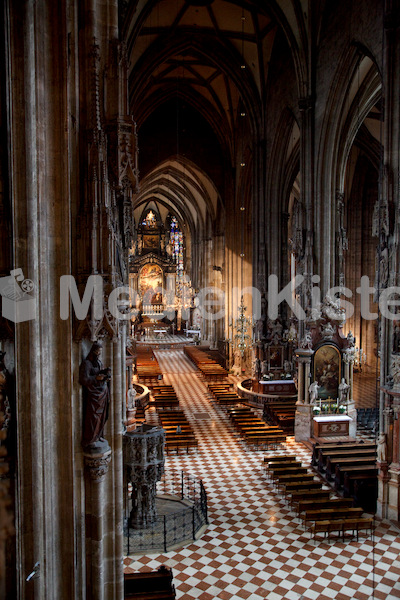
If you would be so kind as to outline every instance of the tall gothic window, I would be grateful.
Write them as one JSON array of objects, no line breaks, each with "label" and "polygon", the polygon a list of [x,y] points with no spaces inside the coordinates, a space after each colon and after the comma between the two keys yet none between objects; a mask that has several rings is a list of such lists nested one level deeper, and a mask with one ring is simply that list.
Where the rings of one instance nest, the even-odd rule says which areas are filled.
[{"label": "tall gothic window", "polygon": [[157,224],[156,216],[152,210],[149,210],[146,215],[142,222],[142,226],[150,229],[155,228],[156,228]]},{"label": "tall gothic window", "polygon": [[183,277],[184,267],[183,239],[183,235],[179,228],[178,222],[175,216],[172,216],[170,224],[170,243],[172,250],[172,257],[176,265],[178,278]]}]

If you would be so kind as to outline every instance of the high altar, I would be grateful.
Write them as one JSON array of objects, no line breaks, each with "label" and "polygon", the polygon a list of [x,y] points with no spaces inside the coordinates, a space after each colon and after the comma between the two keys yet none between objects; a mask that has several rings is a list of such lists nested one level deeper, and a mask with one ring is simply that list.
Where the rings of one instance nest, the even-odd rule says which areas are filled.
[{"label": "high altar", "polygon": [[154,333],[160,330],[160,326],[167,328],[171,326],[173,331],[181,330],[183,322],[190,325],[193,311],[193,290],[184,268],[190,263],[190,255],[189,248],[185,244],[184,227],[173,214],[162,215],[159,211],[155,202],[149,202],[140,214],[134,214],[137,225],[135,229],[135,241],[132,248],[130,258],[130,285],[131,297],[135,298],[136,310],[135,316],[138,333]]}]

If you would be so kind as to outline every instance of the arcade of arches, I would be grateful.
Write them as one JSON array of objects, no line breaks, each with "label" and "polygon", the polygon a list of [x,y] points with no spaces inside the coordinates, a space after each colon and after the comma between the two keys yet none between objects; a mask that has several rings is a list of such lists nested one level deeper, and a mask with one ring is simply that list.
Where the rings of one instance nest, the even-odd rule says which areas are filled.
[{"label": "arcade of arches", "polygon": [[[257,361],[272,361],[271,345],[294,348],[282,368],[296,378],[303,362],[296,360],[296,346],[305,351],[315,349],[323,340],[341,351],[372,387],[379,418],[376,434],[385,434],[385,453],[380,455],[377,515],[382,519],[398,523],[400,510],[400,342],[395,290],[385,290],[400,285],[400,170],[400,4],[398,0],[306,1],[256,0],[5,0],[1,8],[0,65],[1,74],[0,109],[0,290],[3,310],[0,320],[0,399],[5,418],[0,440],[0,594],[7,598],[120,600],[123,596],[123,438],[126,415],[127,378],[126,353],[135,354],[136,344],[158,335],[194,337],[217,353],[231,373],[254,379]],[[82,446],[82,389],[78,369],[96,339],[103,343],[102,363],[111,368],[110,407],[104,434],[107,451],[89,454]],[[318,324],[316,300],[337,285],[351,289],[354,312],[342,319],[345,296],[333,301],[335,318]],[[277,290],[290,290],[286,297],[304,308],[306,319],[298,318],[286,301],[274,306],[270,277],[275,275]],[[104,301],[98,306],[84,294],[90,276],[102,281]],[[130,291],[130,307],[111,307],[114,289],[123,286]],[[240,331],[238,309],[244,288],[245,317],[256,317]],[[298,381],[300,403],[308,404],[308,387],[302,376]],[[356,292],[364,276],[375,291]],[[77,293],[87,313],[77,316]],[[27,577],[39,562],[40,576]],[[304,280],[297,286],[290,282],[300,274]]]}]

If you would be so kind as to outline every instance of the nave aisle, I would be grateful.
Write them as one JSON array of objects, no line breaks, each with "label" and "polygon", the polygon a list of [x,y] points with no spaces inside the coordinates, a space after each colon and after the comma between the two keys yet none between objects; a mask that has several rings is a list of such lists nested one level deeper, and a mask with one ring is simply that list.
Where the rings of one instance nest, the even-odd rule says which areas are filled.
[{"label": "nave aisle", "polygon": [[[262,459],[266,452],[247,451],[229,426],[225,413],[208,400],[206,386],[198,372],[181,350],[164,350],[155,352],[164,374],[164,381],[175,386],[181,405],[193,427],[199,444],[197,453],[167,456],[166,469],[182,469],[202,479],[207,492],[210,524],[202,538],[179,551],[125,558],[125,570],[141,570],[156,569],[162,564],[172,567],[178,600],[237,600],[241,599],[296,600],[302,599],[323,600],[388,600],[400,597],[400,533],[387,523],[378,521],[373,540],[361,534],[359,542],[312,542],[295,515],[266,479],[261,468]],[[308,465],[310,461],[310,452],[291,437],[287,439],[287,449]],[[267,454],[284,453],[281,449]]]}]

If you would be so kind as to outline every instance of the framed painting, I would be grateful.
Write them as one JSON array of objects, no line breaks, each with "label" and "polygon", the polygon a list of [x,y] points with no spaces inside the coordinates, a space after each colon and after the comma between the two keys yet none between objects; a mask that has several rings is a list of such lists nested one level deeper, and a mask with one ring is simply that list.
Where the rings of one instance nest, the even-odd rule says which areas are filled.
[{"label": "framed painting", "polygon": [[268,362],[270,370],[283,370],[283,348],[280,346],[268,346]]},{"label": "framed painting", "polygon": [[318,396],[323,399],[330,398],[336,399],[338,396],[338,388],[341,378],[341,355],[339,350],[336,346],[329,344],[321,345],[315,352],[314,357],[314,378],[313,380],[318,382],[320,387],[318,391]]},{"label": "framed painting", "polygon": [[156,264],[148,263],[141,270],[139,278],[139,290],[144,303],[149,304],[152,302],[153,297],[157,292],[161,292],[163,284],[163,272],[160,266]]},{"label": "framed painting", "polygon": [[145,234],[147,235],[143,235],[143,244],[145,249],[158,249],[159,245],[159,236],[157,235],[149,235]]}]

